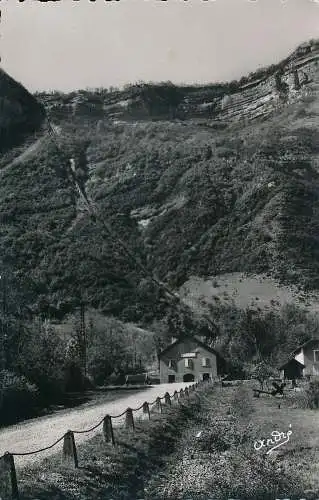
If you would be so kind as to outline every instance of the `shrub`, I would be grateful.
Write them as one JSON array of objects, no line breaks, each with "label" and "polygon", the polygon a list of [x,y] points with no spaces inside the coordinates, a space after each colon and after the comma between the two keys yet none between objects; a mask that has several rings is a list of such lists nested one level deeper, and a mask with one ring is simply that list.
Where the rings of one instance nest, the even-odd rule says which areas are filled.
[{"label": "shrub", "polygon": [[306,383],[306,387],[302,387],[302,390],[297,392],[289,392],[286,394],[286,398],[291,404],[294,407],[305,409],[315,409],[319,408],[319,379],[315,379],[311,381]]},{"label": "shrub", "polygon": [[307,403],[309,408],[315,409],[319,408],[319,379],[315,379],[311,381],[310,380],[308,388],[306,389]]},{"label": "shrub", "polygon": [[274,369],[270,366],[264,362],[261,362],[256,365],[251,367],[251,377],[259,382],[262,390],[263,390],[265,381],[270,377],[274,375]]},{"label": "shrub", "polygon": [[22,418],[26,418],[35,415],[39,397],[39,393],[37,387],[31,383],[24,377],[8,371],[2,371],[0,374],[1,385],[0,408],[0,423],[2,425],[16,422]]},{"label": "shrub", "polygon": [[65,391],[64,352],[64,345],[62,341],[55,332],[51,325],[47,321],[40,332],[32,331],[29,337],[25,341],[21,350],[18,364],[20,372],[39,388],[43,405],[58,401]]}]

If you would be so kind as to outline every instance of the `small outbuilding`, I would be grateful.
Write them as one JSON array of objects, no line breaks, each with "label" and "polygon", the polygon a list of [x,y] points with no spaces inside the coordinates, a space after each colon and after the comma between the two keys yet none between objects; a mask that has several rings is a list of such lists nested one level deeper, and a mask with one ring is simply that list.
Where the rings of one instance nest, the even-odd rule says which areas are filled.
[{"label": "small outbuilding", "polygon": [[289,360],[279,368],[281,373],[281,378],[284,379],[290,380],[301,379],[303,375],[303,371],[305,367],[305,365],[293,358]]}]

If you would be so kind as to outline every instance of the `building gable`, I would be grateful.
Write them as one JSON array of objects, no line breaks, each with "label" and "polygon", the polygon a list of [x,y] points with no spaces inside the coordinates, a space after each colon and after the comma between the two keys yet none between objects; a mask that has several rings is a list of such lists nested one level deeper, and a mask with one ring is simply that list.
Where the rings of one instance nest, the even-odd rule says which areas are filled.
[{"label": "building gable", "polygon": [[195,337],[185,337],[176,340],[165,348],[159,353],[159,359],[160,359],[164,356],[166,357],[167,353],[171,351],[174,352],[176,347],[181,344],[185,344],[194,346],[193,349],[189,349],[189,353],[195,351],[196,347],[200,347],[210,353],[221,358],[223,357],[214,349],[205,344]]},{"label": "building gable", "polygon": [[293,353],[294,359],[299,362],[303,364],[305,367],[304,375],[319,375],[319,339],[313,338],[303,344],[296,349]]}]

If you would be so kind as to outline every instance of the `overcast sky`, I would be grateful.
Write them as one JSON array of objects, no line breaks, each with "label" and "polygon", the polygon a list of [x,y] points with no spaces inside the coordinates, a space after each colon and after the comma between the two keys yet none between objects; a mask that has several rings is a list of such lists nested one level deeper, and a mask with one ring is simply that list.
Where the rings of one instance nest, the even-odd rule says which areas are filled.
[{"label": "overcast sky", "polygon": [[32,91],[54,89],[67,91],[80,88],[122,85],[129,82],[170,80],[176,83],[194,83],[224,81],[238,78],[262,66],[274,63],[287,56],[298,44],[311,38],[319,38],[319,0],[160,0],[80,1],[64,0],[57,2],[40,3],[36,0],[25,0],[22,4],[16,0],[4,0],[1,4],[2,15],[1,30],[1,49],[2,68]]}]

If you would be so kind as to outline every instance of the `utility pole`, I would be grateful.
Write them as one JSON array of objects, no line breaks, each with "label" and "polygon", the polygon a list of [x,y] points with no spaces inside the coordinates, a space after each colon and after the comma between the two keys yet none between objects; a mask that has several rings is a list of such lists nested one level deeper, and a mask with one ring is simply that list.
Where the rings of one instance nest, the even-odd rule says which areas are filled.
[{"label": "utility pole", "polygon": [[6,366],[5,342],[6,341],[7,331],[6,319],[7,307],[7,301],[6,292],[7,294],[6,285],[6,278],[3,274],[0,277],[2,287],[2,307],[1,330],[1,370],[5,370]]},{"label": "utility pole", "polygon": [[87,337],[85,319],[85,304],[83,300],[81,300],[80,309],[80,330],[81,348],[83,359],[83,363],[84,373],[86,377],[87,375]]},{"label": "utility pole", "polygon": [[[2,291],[2,306],[1,329],[1,336],[0,343],[1,341],[0,352],[1,357],[0,364],[1,362],[0,370],[4,372],[6,364],[5,355],[5,348],[6,326],[6,283],[4,275],[0,275],[0,280]],[[0,396],[0,410],[2,410],[4,382],[4,377],[0,377],[1,381]]]}]

